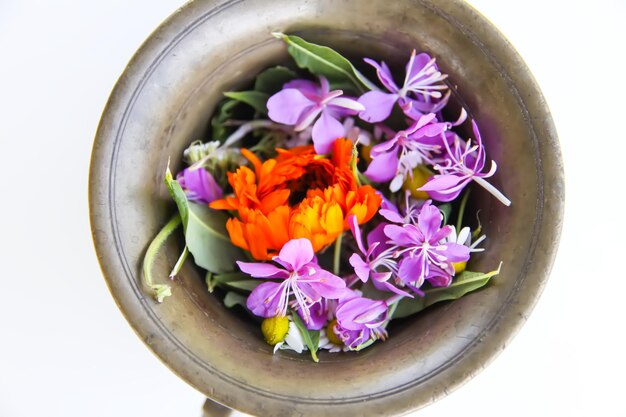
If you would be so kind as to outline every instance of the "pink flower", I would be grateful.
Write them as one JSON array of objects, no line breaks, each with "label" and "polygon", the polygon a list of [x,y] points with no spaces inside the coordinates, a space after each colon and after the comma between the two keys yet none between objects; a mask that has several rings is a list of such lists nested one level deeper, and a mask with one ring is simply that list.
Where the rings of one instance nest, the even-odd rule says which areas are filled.
[{"label": "pink flower", "polygon": [[265,282],[256,287],[248,297],[247,306],[256,316],[264,317],[285,316],[290,305],[295,309],[299,309],[303,319],[307,324],[311,319],[311,307],[324,298],[331,299],[336,299],[340,297],[345,289],[345,282],[340,278],[320,268],[314,258],[313,248],[311,242],[305,238],[289,240],[273,260],[283,268],[280,268],[270,263],[249,263],[236,261],[241,271],[257,278],[279,279],[283,282]]},{"label": "pink flower", "polygon": [[418,294],[423,293],[419,289],[426,279],[434,286],[447,286],[451,282],[451,278],[454,274],[454,268],[453,263],[467,261],[469,257],[469,248],[454,242],[449,242],[444,240],[452,231],[451,226],[441,227],[443,217],[439,209],[427,201],[422,207],[417,218],[417,224],[391,225],[385,226],[384,232],[393,244],[402,248],[396,252],[396,256],[402,258],[398,265],[398,276],[408,287],[413,289]]},{"label": "pink flower", "polygon": [[295,132],[303,131],[313,123],[312,136],[315,149],[318,154],[326,154],[331,151],[332,145],[337,138],[344,137],[345,133],[344,125],[337,119],[349,115],[355,115],[366,108],[354,99],[343,97],[343,90],[330,91],[329,83],[326,78],[320,76],[320,85],[308,80],[296,80],[286,83],[282,90],[270,97],[267,102],[268,114],[269,118],[278,123],[295,126]]},{"label": "pink flower", "polygon": [[361,231],[357,222],[355,216],[351,216],[348,221],[358,247],[365,259],[356,253],[352,254],[349,261],[356,274],[362,282],[366,282],[371,278],[374,286],[378,289],[384,291],[390,291],[400,295],[413,298],[413,296],[390,283],[389,280],[397,275],[398,270],[397,261],[394,257],[397,247],[390,245],[386,243],[387,239],[383,231],[386,224],[382,223],[378,224],[367,236],[368,249],[366,250],[363,244]]},{"label": "pink flower", "polygon": [[359,102],[365,106],[365,110],[359,113],[360,118],[371,123],[380,122],[388,118],[396,101],[406,115],[415,120],[427,113],[437,113],[447,104],[449,93],[442,97],[441,91],[449,88],[442,82],[447,76],[439,71],[435,63],[435,59],[424,53],[416,54],[414,49],[406,68],[406,73],[403,87],[399,88],[394,81],[390,70],[385,62],[377,63],[369,58],[364,61],[376,68],[379,80],[389,92],[371,91],[364,94],[359,98]]},{"label": "pink flower", "polygon": [[418,190],[426,191],[433,199],[446,202],[454,200],[469,183],[473,180],[487,190],[506,206],[510,205],[511,201],[502,193],[484,179],[493,176],[497,169],[496,162],[492,161],[490,171],[482,172],[485,166],[486,156],[480,133],[476,123],[472,121],[473,130],[476,137],[476,145],[471,145],[473,141],[469,140],[463,144],[459,138],[455,136],[451,147],[446,140],[442,141],[447,152],[442,163],[433,166],[440,174],[436,175]]},{"label": "pink flower", "polygon": [[177,175],[177,181],[183,189],[188,199],[191,201],[207,204],[215,200],[222,198],[223,194],[221,187],[217,183],[212,175],[207,170],[202,167],[196,168],[187,168],[185,169]]},{"label": "pink flower", "polygon": [[392,192],[398,191],[407,177],[412,174],[413,169],[422,164],[430,164],[433,154],[440,152],[442,148],[440,136],[448,129],[449,124],[438,122],[433,113],[419,117],[408,129],[397,132],[391,139],[376,145],[371,150],[372,160],[365,173],[368,178],[377,182],[383,182],[392,180],[389,187]]},{"label": "pink flower", "polygon": [[386,302],[382,300],[373,300],[363,297],[358,296],[354,291],[351,294],[339,301],[339,304],[336,310],[337,325],[334,330],[341,341],[352,350],[371,339],[385,339],[387,335],[384,325],[388,318],[388,306]]}]

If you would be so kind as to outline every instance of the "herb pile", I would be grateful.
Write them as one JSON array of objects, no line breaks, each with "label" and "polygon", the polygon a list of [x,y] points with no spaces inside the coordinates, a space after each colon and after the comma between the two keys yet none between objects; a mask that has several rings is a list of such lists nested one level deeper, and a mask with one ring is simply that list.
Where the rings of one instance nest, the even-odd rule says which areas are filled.
[{"label": "herb pile", "polygon": [[[182,156],[189,165],[174,178],[168,166],[164,181],[179,210],[150,244],[144,260],[144,278],[159,302],[172,293],[169,285],[153,283],[152,266],[159,249],[176,228],[183,226],[186,246],[169,277],[174,278],[191,252],[195,264],[207,271],[206,280],[209,292],[222,287],[226,307],[242,307],[261,321],[261,335],[276,349],[307,350],[316,362],[318,349],[334,351],[360,350],[388,336],[387,327],[391,320],[412,315],[439,301],[456,299],[487,284],[500,268],[486,273],[466,270],[467,263],[485,240],[478,220],[473,230],[463,222],[471,183],[483,187],[507,207],[511,202],[486,179],[496,173],[496,162],[488,161],[477,123],[469,119],[464,108],[447,121],[451,91],[433,57],[412,51],[403,74],[393,74],[385,62],[363,60],[376,71],[377,83],[368,80],[351,62],[335,51],[294,36],[274,34],[285,42],[295,68],[276,66],[259,73],[251,90],[228,92],[211,119],[211,142],[193,142]],[[471,126],[471,139],[459,136],[463,126]]]}]

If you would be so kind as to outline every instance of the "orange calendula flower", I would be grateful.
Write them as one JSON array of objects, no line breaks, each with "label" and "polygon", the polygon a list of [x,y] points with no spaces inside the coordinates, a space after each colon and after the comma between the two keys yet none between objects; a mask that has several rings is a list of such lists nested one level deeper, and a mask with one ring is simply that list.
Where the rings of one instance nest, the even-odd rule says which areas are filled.
[{"label": "orange calendula flower", "polygon": [[211,202],[210,208],[236,211],[238,215],[228,220],[226,226],[232,241],[235,245],[249,251],[255,259],[264,260],[272,259],[289,239],[308,238],[317,252],[334,242],[341,233],[349,228],[347,220],[350,215],[355,215],[359,224],[367,222],[376,214],[382,199],[373,187],[359,185],[351,168],[353,146],[350,140],[340,138],[335,141],[330,159],[317,155],[312,146],[303,146],[290,149],[278,149],[278,157],[261,162],[252,152],[242,150],[243,155],[250,161],[255,170],[243,166],[233,173],[227,174],[235,195]]}]

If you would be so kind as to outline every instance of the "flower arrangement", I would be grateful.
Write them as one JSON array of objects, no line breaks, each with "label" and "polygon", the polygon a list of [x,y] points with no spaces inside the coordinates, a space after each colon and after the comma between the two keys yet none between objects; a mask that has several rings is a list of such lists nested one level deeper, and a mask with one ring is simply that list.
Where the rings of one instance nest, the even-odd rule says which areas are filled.
[{"label": "flower arrangement", "polygon": [[[473,230],[463,222],[471,184],[476,183],[508,207],[510,201],[487,180],[498,169],[494,160],[486,170],[487,158],[477,122],[468,119],[465,109],[447,121],[451,91],[434,58],[425,53],[410,53],[401,87],[386,63],[364,59],[375,71],[379,84],[368,80],[351,62],[332,49],[279,33],[274,35],[283,40],[298,69],[276,66],[259,73],[250,90],[227,93],[211,119],[211,142],[193,142],[182,156],[189,165],[174,178],[168,166],[164,181],[179,210],[152,241],[144,260],[144,280],[159,302],[171,294],[171,286],[153,282],[152,267],[161,245],[182,224],[186,245],[169,278],[174,278],[191,252],[195,264],[204,269],[209,292],[221,287],[225,306],[242,308],[261,322],[261,334],[275,349],[307,350],[316,362],[318,350],[357,351],[387,337],[389,321],[411,315],[437,302],[456,299],[487,284],[500,270],[473,273],[465,268],[473,253],[484,251],[479,246],[485,239],[479,221]],[[469,121],[474,136],[463,139],[457,131]]]}]

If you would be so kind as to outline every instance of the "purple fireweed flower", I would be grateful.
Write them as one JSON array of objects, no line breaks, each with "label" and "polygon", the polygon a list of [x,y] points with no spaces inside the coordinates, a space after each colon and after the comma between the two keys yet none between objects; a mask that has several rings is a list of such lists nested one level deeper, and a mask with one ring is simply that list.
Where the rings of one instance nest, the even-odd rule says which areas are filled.
[{"label": "purple fireweed flower", "polygon": [[336,334],[343,343],[351,349],[355,348],[371,339],[385,339],[387,335],[384,325],[388,318],[388,306],[386,302],[382,300],[373,300],[353,294],[339,301],[339,304],[336,310],[337,325],[334,330]]},{"label": "purple fireweed flower", "polygon": [[370,153],[372,160],[364,174],[370,179],[377,182],[391,181],[389,188],[392,192],[398,191],[407,177],[412,175],[413,170],[419,165],[425,163],[430,164],[434,153],[440,152],[443,148],[441,141],[441,135],[448,129],[448,124],[437,122],[433,113],[421,117],[406,130],[400,131],[391,139],[374,146]]},{"label": "purple fireweed flower", "polygon": [[305,238],[291,240],[285,244],[277,256],[273,260],[283,268],[281,268],[269,263],[249,263],[236,261],[241,271],[257,278],[282,279],[282,283],[272,282],[265,282],[256,287],[248,297],[247,306],[257,316],[264,317],[285,316],[290,302],[290,297],[293,296],[292,306],[300,310],[302,317],[307,324],[311,321],[311,306],[324,298],[335,299],[340,297],[345,289],[345,282],[340,278],[322,269],[314,259],[314,252],[311,242]]},{"label": "purple fireweed flower", "polygon": [[320,85],[308,80],[296,80],[286,83],[282,90],[270,97],[267,102],[268,114],[269,118],[275,122],[294,126],[296,132],[304,130],[313,123],[312,136],[315,149],[318,154],[326,154],[331,151],[332,145],[336,139],[344,136],[346,130],[338,118],[350,115],[355,115],[360,111],[365,110],[364,106],[353,99],[346,97],[341,97],[344,91],[340,90],[330,91],[329,83],[326,78],[320,76]]},{"label": "purple fireweed flower", "polygon": [[365,106],[365,110],[358,114],[363,120],[373,123],[385,120],[391,113],[393,106],[397,102],[405,114],[415,120],[427,113],[438,113],[447,103],[450,92],[442,97],[441,91],[449,88],[442,82],[447,76],[439,71],[435,63],[435,59],[424,53],[416,54],[414,49],[406,68],[406,73],[403,86],[399,88],[394,81],[390,70],[384,61],[379,64],[372,60],[366,58],[365,61],[376,69],[379,80],[389,92],[371,91],[364,94],[359,98],[359,102]]},{"label": "purple fireweed flower", "polygon": [[362,234],[357,221],[356,216],[352,215],[348,219],[350,227],[358,247],[365,259],[356,253],[352,254],[349,261],[359,279],[363,282],[367,282],[371,278],[372,282],[377,289],[385,291],[390,291],[403,296],[412,298],[412,295],[398,288],[388,281],[397,275],[398,269],[397,260],[393,259],[397,247],[387,244],[387,238],[384,232],[385,223],[378,224],[367,236],[368,249],[366,250],[363,244]]},{"label": "purple fireweed flower", "polygon": [[399,209],[391,203],[383,207],[379,210],[379,214],[389,221],[394,223],[407,224],[417,224],[418,216],[421,208],[424,204],[424,201],[419,201],[412,198],[410,191],[405,191],[405,199],[403,213],[402,215]]},{"label": "purple fireweed flower", "polygon": [[[322,298],[320,300],[312,304],[309,308],[309,312],[310,314],[308,322],[305,321],[306,327],[310,330],[320,330],[326,325],[332,315],[331,310],[333,313],[336,306],[336,300],[333,300]],[[297,311],[301,318],[305,320],[306,314],[301,307]]]},{"label": "purple fireweed flower", "polygon": [[469,249],[465,246],[452,242],[443,241],[453,231],[450,226],[441,227],[443,217],[439,209],[428,200],[422,207],[418,215],[417,224],[391,225],[385,226],[384,232],[393,244],[402,248],[396,252],[396,257],[402,257],[398,265],[398,277],[408,286],[419,294],[419,289],[426,279],[441,282],[440,276],[441,270],[451,277],[454,273],[453,263],[467,261],[469,257]]},{"label": "purple fireweed flower", "polygon": [[221,188],[217,183],[211,173],[201,167],[195,168],[187,168],[185,169],[177,175],[177,181],[184,191],[188,199],[195,202],[207,204],[223,197],[223,192]]},{"label": "purple fireweed flower", "polygon": [[469,140],[463,144],[456,136],[451,147],[447,140],[442,141],[447,153],[442,162],[434,165],[434,169],[440,172],[418,190],[426,191],[433,199],[446,202],[454,200],[469,182],[474,181],[487,190],[506,206],[510,205],[511,201],[498,190],[484,179],[493,176],[497,169],[497,164],[492,160],[490,169],[487,173],[482,172],[485,166],[486,158],[485,150],[483,146],[481,136],[476,123],[472,121],[473,132],[476,138],[476,145],[471,145],[473,141]]}]

